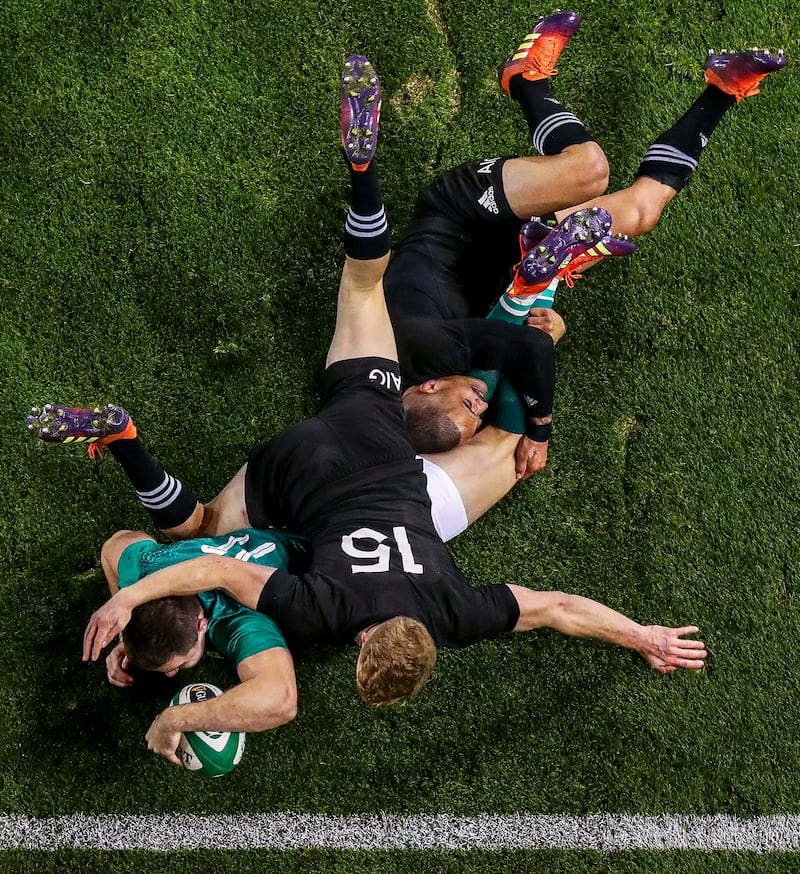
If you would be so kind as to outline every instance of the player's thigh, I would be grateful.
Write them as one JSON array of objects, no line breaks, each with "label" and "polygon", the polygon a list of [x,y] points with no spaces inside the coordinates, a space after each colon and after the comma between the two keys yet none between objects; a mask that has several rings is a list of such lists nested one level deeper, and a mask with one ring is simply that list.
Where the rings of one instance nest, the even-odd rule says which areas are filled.
[{"label": "player's thigh", "polygon": [[217,495],[213,500],[204,505],[202,525],[194,536],[204,536],[213,537],[251,526],[247,513],[245,502],[245,479],[247,464],[245,464]]}]

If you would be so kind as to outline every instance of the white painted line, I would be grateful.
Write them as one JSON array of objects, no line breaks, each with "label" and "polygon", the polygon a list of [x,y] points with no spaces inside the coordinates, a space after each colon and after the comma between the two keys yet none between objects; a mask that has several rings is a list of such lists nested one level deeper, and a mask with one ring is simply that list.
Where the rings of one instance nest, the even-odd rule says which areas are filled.
[{"label": "white painted line", "polygon": [[448,815],[328,815],[279,813],[237,816],[143,815],[76,815],[42,818],[13,815],[0,816],[0,849],[54,850],[59,849],[137,850],[165,851],[203,849],[238,850],[265,849],[402,850],[453,850],[558,849],[608,852],[628,850],[717,850],[767,852],[800,850],[800,816],[782,815],[741,818],[724,815],[696,816],[691,815],[623,816],[603,814],[584,816],[537,815],[522,814],[461,817]]}]

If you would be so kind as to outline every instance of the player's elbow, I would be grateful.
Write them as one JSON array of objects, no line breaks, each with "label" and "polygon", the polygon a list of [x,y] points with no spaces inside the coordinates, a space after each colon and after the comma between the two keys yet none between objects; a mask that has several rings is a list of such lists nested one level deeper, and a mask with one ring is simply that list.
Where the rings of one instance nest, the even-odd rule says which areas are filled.
[{"label": "player's elbow", "polygon": [[281,724],[285,724],[292,721],[296,718],[298,706],[297,701],[297,690],[293,685],[291,688],[287,687],[282,698],[280,712]]},{"label": "player's elbow", "polygon": [[288,683],[279,688],[274,690],[268,707],[264,708],[262,715],[263,730],[269,728],[274,728],[288,723],[296,719],[298,706],[296,686]]},{"label": "player's elbow", "polygon": [[538,617],[538,624],[543,627],[550,628],[565,634],[570,634],[571,625],[570,618],[574,609],[574,600],[573,596],[561,591],[545,592],[545,600],[540,609]]},{"label": "player's elbow", "polygon": [[529,589],[525,587],[510,585],[509,587],[516,598],[519,608],[519,619],[513,631],[528,631],[538,628],[547,627],[563,631],[567,623],[566,619],[572,609],[572,596],[560,591],[542,591]]}]

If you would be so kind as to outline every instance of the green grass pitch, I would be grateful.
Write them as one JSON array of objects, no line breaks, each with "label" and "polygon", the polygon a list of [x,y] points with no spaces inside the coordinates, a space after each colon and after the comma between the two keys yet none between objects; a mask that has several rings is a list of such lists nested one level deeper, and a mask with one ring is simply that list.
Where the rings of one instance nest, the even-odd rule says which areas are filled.
[{"label": "green grass pitch", "polygon": [[[154,455],[208,499],[242,463],[250,446],[314,411],[316,381],[334,321],[347,178],[338,150],[337,70],[348,53],[366,53],[381,74],[385,94],[378,167],[395,232],[408,220],[417,188],[459,161],[528,151],[524,119],[496,85],[494,69],[547,6],[491,0],[381,0],[357,7],[332,1],[8,0],[0,14],[0,610],[0,814],[317,812],[338,813],[800,813],[799,653],[800,509],[800,309],[795,272],[798,244],[800,51],[794,2],[585,1],[582,28],[563,56],[553,89],[603,143],[612,165],[612,189],[628,183],[648,145],[700,93],[706,48],[785,47],[791,65],[724,118],[691,182],[630,260],[604,265],[557,299],[569,329],[559,353],[555,437],[546,472],[520,487],[452,547],[458,564],[477,582],[510,581],[593,596],[644,622],[699,625],[713,655],[705,672],[660,677],[627,652],[540,632],[442,654],[435,678],[416,702],[398,711],[369,713],[354,694],[354,652],[315,651],[298,660],[299,716],[292,724],[249,739],[243,763],[222,781],[197,781],[146,752],[143,733],[181,681],[123,694],[107,686],[103,666],[80,663],[81,630],[106,591],[97,559],[102,540],[117,529],[150,526],[114,461],[92,462],[78,449],[41,446],[27,439],[21,422],[29,406],[48,400],[86,404],[114,400],[130,409]],[[588,853],[518,854],[227,854],[215,870],[572,871],[752,871],[746,857],[632,854],[612,860]],[[13,853],[0,858],[10,870],[95,870],[109,863],[99,855]],[[119,870],[156,871],[165,859],[134,853],[114,860]],[[207,660],[192,676],[225,686],[235,681],[232,670]],[[798,861],[775,857],[763,869],[788,872]],[[173,871],[190,870],[192,855],[175,855]]]}]

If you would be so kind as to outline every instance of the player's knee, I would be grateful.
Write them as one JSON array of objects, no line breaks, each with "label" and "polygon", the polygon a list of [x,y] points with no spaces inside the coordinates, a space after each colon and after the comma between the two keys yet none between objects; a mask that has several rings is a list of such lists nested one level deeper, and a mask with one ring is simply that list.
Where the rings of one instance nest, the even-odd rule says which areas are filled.
[{"label": "player's knee", "polygon": [[583,163],[581,172],[582,182],[586,190],[580,200],[588,200],[602,195],[607,189],[609,182],[609,164],[603,149],[595,142],[588,142],[583,145]]},{"label": "player's knee", "polygon": [[207,506],[198,501],[187,519],[179,525],[169,528],[164,529],[165,535],[172,540],[179,540],[190,539],[202,535],[212,520],[212,510],[207,510]]}]

